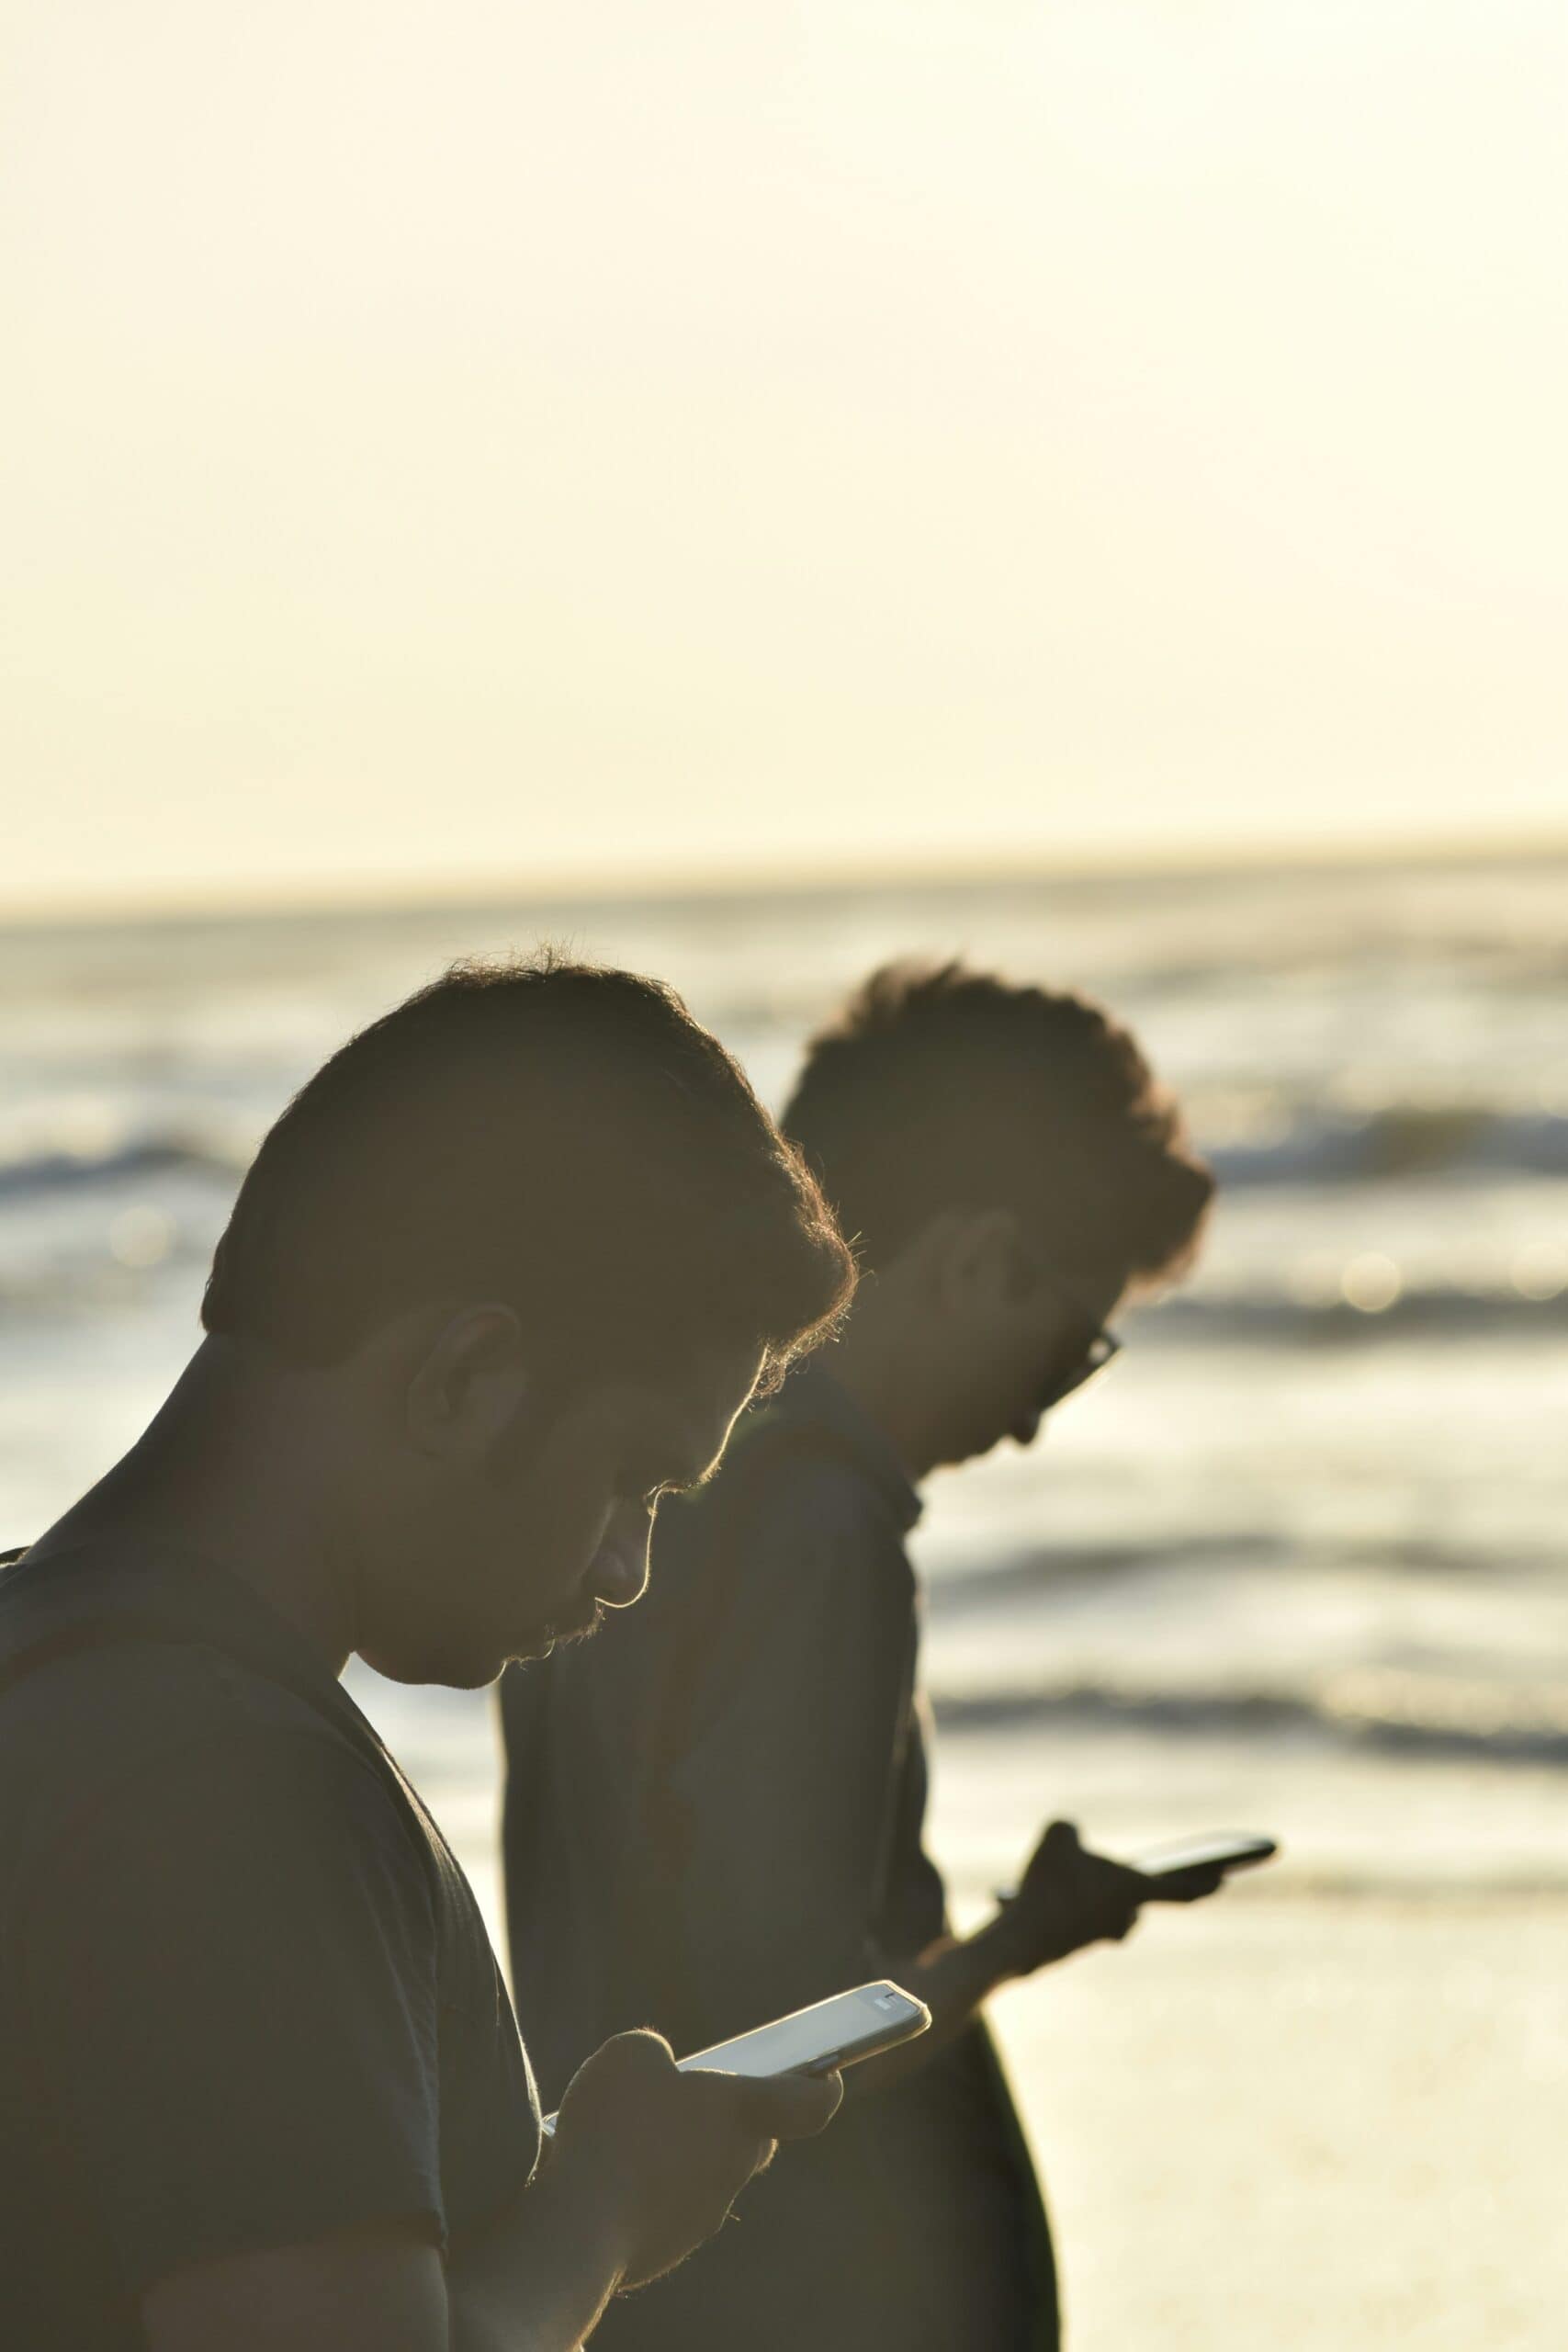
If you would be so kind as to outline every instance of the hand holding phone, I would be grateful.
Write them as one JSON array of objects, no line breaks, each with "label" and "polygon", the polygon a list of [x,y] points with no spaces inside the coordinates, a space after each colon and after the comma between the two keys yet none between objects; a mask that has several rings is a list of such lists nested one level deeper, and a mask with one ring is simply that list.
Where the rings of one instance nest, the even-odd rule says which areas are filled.
[{"label": "hand holding phone", "polygon": [[777,2141],[810,2136],[824,2128],[840,2102],[841,2084],[835,2074],[760,2080],[707,2071],[682,2073],[664,2040],[647,2030],[612,2038],[578,2070],[552,2122],[555,2146],[540,2182],[547,2196],[568,2214],[589,2213],[611,2234],[623,2289],[646,2283],[677,2263],[718,2230],[745,2184],[771,2161]]},{"label": "hand holding phone", "polygon": [[1099,1941],[1122,1941],[1131,1930],[1148,1891],[1141,1871],[1085,1849],[1072,1822],[1053,1821],[1042,1837],[1017,1888],[1000,1895],[1001,1912],[991,1932],[1006,1948],[1010,1972],[1022,1976]]},{"label": "hand holding phone", "polygon": [[[792,2076],[819,2077],[890,2049],[929,2030],[931,2019],[925,2005],[886,1979],[856,1987],[677,2062],[676,2071],[682,2074],[712,2072],[761,2082]],[[544,2118],[543,2129],[547,2137],[556,2132],[558,2116]]]},{"label": "hand holding phone", "polygon": [[1266,1860],[1277,1849],[1272,1840],[1251,1834],[1222,1833],[1145,1856],[1136,1864],[1124,1864],[1081,1847],[1075,1825],[1056,1821],[1045,1831],[1017,1890],[999,1897],[1004,1909],[995,1930],[1011,1948],[1016,1973],[1024,1974],[1099,1941],[1125,1939],[1145,1902],[1191,1903],[1218,1891],[1229,1871]]}]

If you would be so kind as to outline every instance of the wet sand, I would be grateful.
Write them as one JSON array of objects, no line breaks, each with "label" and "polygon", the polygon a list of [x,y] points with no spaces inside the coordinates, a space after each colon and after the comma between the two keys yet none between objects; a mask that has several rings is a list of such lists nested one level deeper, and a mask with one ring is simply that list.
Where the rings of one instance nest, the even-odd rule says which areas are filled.
[{"label": "wet sand", "polygon": [[1042,2160],[1061,2244],[1071,2352],[1562,2352],[1568,2340],[1568,1896],[1274,1893],[1261,1880],[1184,1917],[1153,1917],[1125,1948],[1089,1954],[999,1998],[993,2010]]}]

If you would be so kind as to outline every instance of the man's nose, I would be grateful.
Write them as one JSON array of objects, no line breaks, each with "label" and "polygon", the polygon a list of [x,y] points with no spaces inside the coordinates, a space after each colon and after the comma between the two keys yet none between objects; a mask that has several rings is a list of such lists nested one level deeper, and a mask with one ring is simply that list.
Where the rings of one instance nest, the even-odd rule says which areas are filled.
[{"label": "man's nose", "polygon": [[640,1510],[629,1523],[622,1522],[613,1529],[596,1561],[592,1582],[597,1597],[609,1608],[624,1608],[640,1600],[648,1585],[651,1523]]}]

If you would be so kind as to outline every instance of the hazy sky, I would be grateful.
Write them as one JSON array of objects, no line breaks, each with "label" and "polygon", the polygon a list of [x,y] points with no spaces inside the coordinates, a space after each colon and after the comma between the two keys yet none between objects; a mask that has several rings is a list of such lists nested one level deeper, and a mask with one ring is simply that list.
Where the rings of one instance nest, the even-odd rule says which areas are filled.
[{"label": "hazy sky", "polygon": [[10,0],[0,115],[6,356],[0,382],[6,587],[0,902],[669,874],[759,864],[1122,853],[1292,840],[1568,829],[1564,662],[1568,17],[1559,0],[279,0],[241,10],[197,0]]}]

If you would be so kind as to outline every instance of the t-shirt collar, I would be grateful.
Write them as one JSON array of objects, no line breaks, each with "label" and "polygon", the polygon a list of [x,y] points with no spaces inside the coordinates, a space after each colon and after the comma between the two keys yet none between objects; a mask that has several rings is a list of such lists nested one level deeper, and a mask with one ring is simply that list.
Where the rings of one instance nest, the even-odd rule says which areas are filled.
[{"label": "t-shirt collar", "polygon": [[829,1427],[877,1489],[904,1533],[909,1532],[921,1517],[922,1502],[890,1440],[867,1411],[817,1355],[792,1373],[780,1394],[776,1409],[791,1418],[816,1422]]}]

